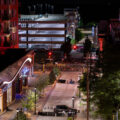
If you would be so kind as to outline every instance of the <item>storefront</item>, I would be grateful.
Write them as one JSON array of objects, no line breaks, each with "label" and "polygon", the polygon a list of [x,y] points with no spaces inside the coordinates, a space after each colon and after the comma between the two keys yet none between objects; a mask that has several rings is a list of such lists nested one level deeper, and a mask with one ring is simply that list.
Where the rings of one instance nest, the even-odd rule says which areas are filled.
[{"label": "storefront", "polygon": [[[2,71],[0,71],[0,112],[1,112],[5,111],[10,104],[15,101],[16,96],[17,94],[21,94],[23,90],[23,86],[28,86],[28,77],[32,75],[32,69],[34,62],[33,63],[34,57],[34,53],[35,52],[31,51],[26,54],[20,59],[19,60],[14,62],[12,65],[10,65]],[[15,56],[15,60],[16,60],[16,58]],[[16,54],[17,57],[18,55]]]},{"label": "storefront", "polygon": [[7,105],[9,105],[12,101],[12,87],[10,86],[7,90]]},{"label": "storefront", "polygon": [[0,88],[0,112],[2,112],[2,107],[3,109],[2,104],[2,98],[3,100],[2,95],[2,90]]},{"label": "storefront", "polygon": [[7,106],[7,91],[3,92],[3,100],[2,98],[3,102],[2,100],[3,108],[2,109],[3,111],[6,110]]}]

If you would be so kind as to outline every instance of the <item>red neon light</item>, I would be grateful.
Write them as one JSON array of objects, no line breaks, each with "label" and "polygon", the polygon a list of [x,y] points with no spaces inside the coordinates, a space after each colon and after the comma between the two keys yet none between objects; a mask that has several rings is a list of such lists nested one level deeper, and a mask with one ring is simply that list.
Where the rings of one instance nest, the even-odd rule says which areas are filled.
[{"label": "red neon light", "polygon": [[100,51],[102,52],[103,50],[103,42],[104,38],[99,38]]}]

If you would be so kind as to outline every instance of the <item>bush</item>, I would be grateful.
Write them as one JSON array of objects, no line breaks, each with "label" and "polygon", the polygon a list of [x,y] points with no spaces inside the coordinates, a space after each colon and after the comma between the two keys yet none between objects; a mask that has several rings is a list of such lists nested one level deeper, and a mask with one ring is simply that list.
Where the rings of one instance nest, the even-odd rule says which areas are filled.
[{"label": "bush", "polygon": [[52,70],[49,75],[49,83],[52,84],[53,84],[56,79],[56,77],[54,71]]},{"label": "bush", "polygon": [[[16,115],[15,118],[13,120],[30,120],[26,117],[26,115],[21,111],[18,113],[18,116]],[[18,117],[18,118],[17,118]]]},{"label": "bush", "polygon": [[75,34],[75,39],[76,43],[80,41],[84,36],[84,35],[81,31],[80,29],[76,29]]},{"label": "bush", "polygon": [[72,117],[68,117],[68,119],[66,120],[73,120]]},{"label": "bush", "polygon": [[60,75],[60,71],[58,67],[54,67],[53,70],[53,71],[56,76]]},{"label": "bush", "polygon": [[48,74],[43,74],[42,77],[41,75],[35,84],[37,85],[35,85],[38,91],[41,93],[42,89],[43,91],[44,89],[49,83],[49,78]]}]

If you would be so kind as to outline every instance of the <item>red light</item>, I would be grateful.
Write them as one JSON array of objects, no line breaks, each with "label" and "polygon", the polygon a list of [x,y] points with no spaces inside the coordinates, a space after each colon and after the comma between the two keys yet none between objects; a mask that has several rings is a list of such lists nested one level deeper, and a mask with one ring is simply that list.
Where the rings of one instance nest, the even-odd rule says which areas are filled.
[{"label": "red light", "polygon": [[103,41],[104,39],[103,38],[99,38],[100,50],[101,51],[103,51]]},{"label": "red light", "polygon": [[48,55],[51,56],[52,54],[52,52],[48,52]]},{"label": "red light", "polygon": [[74,44],[73,49],[76,50],[77,48],[76,44],[75,46]]}]

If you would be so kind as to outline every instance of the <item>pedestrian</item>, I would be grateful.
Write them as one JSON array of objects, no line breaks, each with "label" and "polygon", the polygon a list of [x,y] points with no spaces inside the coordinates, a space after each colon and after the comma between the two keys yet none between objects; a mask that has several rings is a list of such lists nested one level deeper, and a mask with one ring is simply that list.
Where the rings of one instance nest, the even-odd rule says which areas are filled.
[{"label": "pedestrian", "polygon": [[66,113],[63,109],[63,113],[62,111],[63,115],[66,115]]}]

